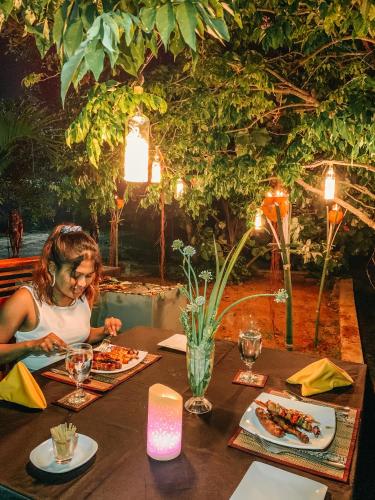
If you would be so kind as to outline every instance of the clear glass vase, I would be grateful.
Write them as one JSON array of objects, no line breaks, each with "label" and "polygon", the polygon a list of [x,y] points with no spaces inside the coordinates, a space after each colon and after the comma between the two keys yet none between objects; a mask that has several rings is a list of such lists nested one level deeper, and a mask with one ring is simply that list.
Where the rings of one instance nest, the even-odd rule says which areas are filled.
[{"label": "clear glass vase", "polygon": [[213,367],[215,345],[213,341],[208,341],[195,345],[187,344],[187,351],[186,355],[187,365],[187,371],[189,383],[193,396],[185,402],[185,409],[190,412],[197,414],[203,414],[211,411],[212,405],[205,397],[205,393],[211,378]]}]

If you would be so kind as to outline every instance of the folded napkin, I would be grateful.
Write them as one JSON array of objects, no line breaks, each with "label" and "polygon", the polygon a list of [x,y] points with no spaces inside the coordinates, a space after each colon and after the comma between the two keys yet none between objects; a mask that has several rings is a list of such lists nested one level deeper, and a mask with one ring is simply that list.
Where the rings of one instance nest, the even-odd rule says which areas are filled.
[{"label": "folded napkin", "polygon": [[351,385],[353,380],[348,373],[336,365],[327,358],[325,358],[310,364],[287,379],[287,382],[293,384],[301,384],[301,394],[304,396],[308,396],[328,391],[336,387],[341,387]]},{"label": "folded napkin", "polygon": [[31,408],[36,408],[45,409],[47,405],[44,395],[34,378],[26,366],[22,362],[18,362],[12,369],[4,379],[0,381],[0,400],[16,403]]}]

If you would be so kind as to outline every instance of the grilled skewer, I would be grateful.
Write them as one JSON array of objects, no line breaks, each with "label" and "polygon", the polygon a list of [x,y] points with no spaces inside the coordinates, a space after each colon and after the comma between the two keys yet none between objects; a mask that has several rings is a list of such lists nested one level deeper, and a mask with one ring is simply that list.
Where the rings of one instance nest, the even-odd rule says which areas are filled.
[{"label": "grilled skewer", "polygon": [[293,409],[288,409],[271,400],[264,402],[259,400],[255,400],[256,403],[267,410],[273,416],[281,417],[287,422],[297,427],[299,427],[309,432],[313,432],[316,437],[320,434],[320,430],[318,426],[313,424],[318,422],[311,416],[303,413],[297,410]]},{"label": "grilled skewer", "polygon": [[309,443],[309,437],[281,417],[276,415],[271,414],[271,418],[273,422],[282,428],[286,433],[294,435],[299,439],[302,443],[307,444]]}]

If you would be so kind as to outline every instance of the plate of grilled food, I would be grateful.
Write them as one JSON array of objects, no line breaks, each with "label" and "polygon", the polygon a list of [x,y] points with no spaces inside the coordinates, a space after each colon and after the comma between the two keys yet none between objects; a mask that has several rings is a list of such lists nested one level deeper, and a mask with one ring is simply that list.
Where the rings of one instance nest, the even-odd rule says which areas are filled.
[{"label": "plate of grilled food", "polygon": [[94,351],[91,373],[119,373],[133,368],[143,361],[148,353],[146,351],[142,351],[127,347],[111,345],[106,352]]},{"label": "plate of grilled food", "polygon": [[336,428],[336,417],[334,408],[292,400],[263,392],[251,404],[241,418],[240,425],[243,429],[273,443],[293,448],[301,448],[309,450],[322,450],[329,446],[335,434]]}]

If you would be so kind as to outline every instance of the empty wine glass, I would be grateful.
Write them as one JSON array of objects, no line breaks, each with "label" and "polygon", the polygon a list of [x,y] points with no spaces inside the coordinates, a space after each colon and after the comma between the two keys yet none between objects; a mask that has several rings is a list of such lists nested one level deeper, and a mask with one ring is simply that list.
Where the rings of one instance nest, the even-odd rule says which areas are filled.
[{"label": "empty wine glass", "polygon": [[247,371],[243,371],[240,376],[239,380],[246,383],[259,383],[259,376],[258,376],[252,372],[252,367],[255,361],[259,356],[261,352],[262,346],[262,338],[261,334],[258,330],[254,329],[249,329],[240,332],[238,340],[238,345],[241,359],[245,364],[247,368]]},{"label": "empty wine glass", "polygon": [[87,395],[81,387],[82,382],[87,379],[90,373],[93,357],[93,350],[91,345],[86,343],[78,343],[69,345],[67,352],[65,362],[67,370],[71,379],[75,381],[76,385],[76,390],[69,399],[69,403],[76,404],[82,403],[87,397]]}]

